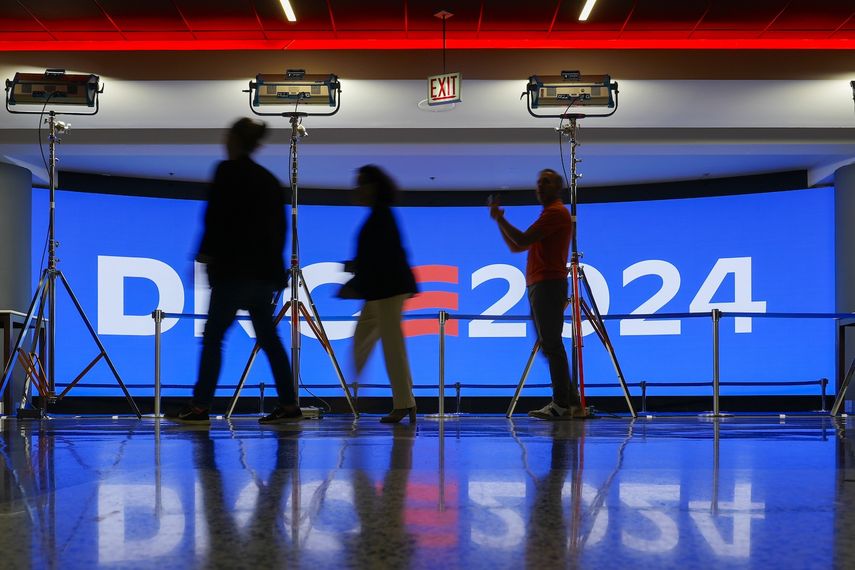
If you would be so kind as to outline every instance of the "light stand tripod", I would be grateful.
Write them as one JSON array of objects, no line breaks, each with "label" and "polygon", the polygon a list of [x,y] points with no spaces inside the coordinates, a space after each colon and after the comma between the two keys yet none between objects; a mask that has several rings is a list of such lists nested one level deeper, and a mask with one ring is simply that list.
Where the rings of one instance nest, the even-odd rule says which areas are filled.
[{"label": "light stand tripod", "polygon": [[[300,316],[302,315],[314,335],[319,341],[330,358],[348,404],[353,414],[358,417],[349,389],[308,287],[305,282],[299,259],[298,218],[298,172],[297,143],[300,136],[300,122],[304,116],[330,116],[339,111],[340,100],[332,113],[307,113],[303,112],[279,113],[257,113],[252,104],[252,91],[258,87],[255,83],[250,83],[250,108],[256,115],[289,117],[291,127],[290,144],[291,233],[290,284],[290,298],[283,306],[274,319],[274,325],[278,325],[290,308],[291,312],[291,357],[292,375],[299,404],[299,390],[301,346]],[[226,418],[231,417],[242,389],[260,349],[260,345],[257,341],[251,352],[228,408]],[[309,309],[300,299],[300,290],[301,286],[308,301]],[[273,301],[274,306],[278,302],[279,293]]]},{"label": "light stand tripod", "polygon": [[[599,338],[610,357],[629,410],[633,418],[638,417],[631,401],[627,385],[596,301],[580,261],[581,255],[578,250],[578,231],[574,231],[571,245],[570,268],[569,272],[571,289],[565,308],[571,305],[572,333],[572,372],[578,383],[582,409],[586,408],[584,385],[582,317],[586,318]],[[597,87],[614,91],[614,108],[609,114],[593,115],[566,112],[559,115],[540,115],[533,112],[533,100],[537,102],[537,95],[544,86],[536,76],[531,78],[527,92],[527,109],[532,116],[540,118],[557,118],[568,121],[568,125],[561,130],[560,136],[567,136],[570,140],[570,153],[571,173],[569,183],[571,216],[576,230],[578,197],[577,190],[577,182],[581,175],[577,171],[577,164],[582,161],[576,157],[578,142],[577,135],[578,119],[589,117],[610,117],[617,109],[617,83],[612,83],[606,75],[604,81]],[[540,348],[540,341],[536,341],[533,347],[514,395],[506,414],[509,419],[513,414],[536,355]],[[591,89],[588,84],[575,87],[574,95],[569,99],[563,99],[563,105],[568,108],[578,101],[587,101],[591,99],[590,95],[585,99],[585,89]],[[576,73],[571,78],[579,80],[578,72],[565,72],[561,76],[567,79],[565,74]],[[580,283],[588,300],[582,297]]]},{"label": "light stand tripod", "polygon": [[[20,362],[27,376],[23,396],[24,402],[29,391],[29,383],[33,382],[41,397],[41,409],[36,410],[36,417],[43,417],[47,403],[62,399],[103,357],[135,414],[141,419],[141,414],[82,307],[64,274],[57,266],[56,249],[60,244],[55,238],[55,196],[57,175],[56,170],[56,145],[60,143],[59,135],[68,131],[69,125],[56,120],[57,113],[51,109],[46,120],[49,131],[49,196],[50,208],[48,230],[48,263],[41,276],[24,321],[22,329],[12,350],[9,362],[5,366],[0,384],[0,396],[4,393],[11,378],[16,362]],[[57,289],[57,277],[60,280],[100,352],[57,397],[55,390],[56,295]],[[42,328],[45,329],[47,341],[46,365],[40,361],[35,350]],[[33,339],[29,352],[22,349],[26,333],[34,325]],[[9,88],[7,83],[7,110],[13,113],[42,115],[42,113],[13,111],[9,108]],[[70,115],[93,115],[99,111],[97,105],[93,113],[60,113]]]}]

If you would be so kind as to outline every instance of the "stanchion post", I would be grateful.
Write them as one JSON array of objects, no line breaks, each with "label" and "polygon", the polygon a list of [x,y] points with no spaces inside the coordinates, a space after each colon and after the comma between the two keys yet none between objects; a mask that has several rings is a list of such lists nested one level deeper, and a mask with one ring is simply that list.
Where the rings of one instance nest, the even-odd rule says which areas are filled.
[{"label": "stanchion post", "polygon": [[821,390],[821,407],[820,412],[827,412],[826,404],[827,402],[827,386],[830,381],[826,378],[820,378]]},{"label": "stanchion post", "polygon": [[643,413],[647,413],[646,402],[647,393],[646,395],[647,386],[647,382],[643,380],[640,381],[641,395],[641,403],[642,401],[641,412]]},{"label": "stanchion post", "polygon": [[455,383],[456,406],[455,414],[460,414],[461,410],[461,384],[459,381]]},{"label": "stanchion post", "polygon": [[154,399],[154,414],[155,418],[161,418],[161,342],[162,332],[163,310],[157,309],[152,314],[155,326],[155,356],[154,363],[155,390]]},{"label": "stanchion post", "polygon": [[444,415],[445,381],[445,330],[447,318],[447,312],[442,310],[438,313],[439,323],[439,390],[438,413],[440,419],[443,419]]},{"label": "stanchion post", "polygon": [[259,414],[264,416],[264,409],[265,387],[265,383],[260,381],[259,386],[260,397],[259,406]]},{"label": "stanchion post", "polygon": [[718,416],[720,413],[719,401],[720,379],[720,323],[722,312],[718,309],[713,309],[711,312],[713,328],[713,415]]}]

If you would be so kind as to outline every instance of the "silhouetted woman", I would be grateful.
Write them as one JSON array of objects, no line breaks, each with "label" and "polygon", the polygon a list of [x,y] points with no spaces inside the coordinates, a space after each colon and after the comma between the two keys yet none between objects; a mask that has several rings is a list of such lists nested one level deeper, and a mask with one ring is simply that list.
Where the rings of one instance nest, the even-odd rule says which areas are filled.
[{"label": "silhouetted woman", "polygon": [[382,341],[386,367],[393,393],[393,410],[379,421],[386,423],[397,423],[406,416],[415,421],[416,409],[412,389],[412,380],[401,323],[404,301],[417,292],[415,279],[407,260],[396,221],[391,209],[398,191],[396,184],[385,172],[375,165],[365,165],[357,171],[356,203],[372,208],[358,235],[356,258],[351,268],[355,277],[343,287],[351,296],[365,300],[355,331],[353,350],[357,374],[361,373],[377,340]]}]

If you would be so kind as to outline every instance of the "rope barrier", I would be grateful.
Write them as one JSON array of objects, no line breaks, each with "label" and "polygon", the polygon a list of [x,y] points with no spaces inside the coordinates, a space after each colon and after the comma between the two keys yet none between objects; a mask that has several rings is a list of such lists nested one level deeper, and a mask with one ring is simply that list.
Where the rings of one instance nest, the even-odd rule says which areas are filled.
[{"label": "rope barrier", "polygon": [[[766,382],[734,381],[722,381],[719,385],[726,386],[808,386],[819,385],[823,384],[823,379],[810,381],[774,381]],[[711,381],[706,382],[681,382],[677,383],[665,382],[627,382],[627,386],[638,387],[644,385],[648,387],[703,387],[712,385]],[[510,389],[515,388],[517,384],[490,384],[457,383],[449,385],[445,388],[457,387],[464,389]],[[351,385],[363,389],[391,389],[390,384],[372,384],[356,383]],[[97,389],[118,389],[117,384],[86,384],[80,383],[76,386]],[[302,384],[301,386],[311,389],[340,388],[338,384]],[[194,386],[183,384],[161,384],[161,388],[168,389],[183,389],[190,390]],[[152,389],[155,384],[135,384],[125,383],[126,387],[137,389]],[[585,384],[590,388],[613,388],[616,384],[611,383],[595,383]],[[439,384],[420,384],[412,386],[414,390],[427,389],[439,389]],[[530,388],[550,388],[551,384],[526,384]],[[219,384],[216,389],[236,389],[238,385],[231,385]],[[243,385],[247,389],[261,389],[262,383],[253,385]],[[63,388],[69,385],[56,383],[57,388]],[[273,382],[262,384],[266,387],[272,386]]]},{"label": "rope barrier", "polygon": [[[712,382],[655,382],[643,381],[624,385],[641,388],[642,412],[647,408],[645,404],[649,388],[666,387],[713,387],[714,413],[718,416],[718,391],[720,386],[765,387],[782,386],[805,386],[820,385],[822,392],[822,409],[825,410],[826,387],[829,381],[825,378],[814,381],[774,381],[768,382],[746,381],[720,381],[718,374],[718,324],[722,318],[832,319],[855,320],[855,313],[808,312],[802,313],[760,312],[724,312],[718,309],[707,312],[685,312],[642,314],[601,314],[602,320],[619,320],[712,318],[714,331],[713,344],[714,362]],[[443,416],[443,404],[446,392],[444,380],[444,323],[453,320],[484,321],[532,321],[531,315],[516,315],[452,314],[440,309],[437,313],[419,313],[402,315],[402,320],[438,320],[440,324],[440,382],[436,385],[413,385],[414,390],[439,390],[439,416]],[[178,319],[183,318],[206,319],[207,315],[191,313],[168,313],[153,311],[152,316],[155,323],[155,385],[128,385],[128,388],[155,389],[155,414],[159,415],[160,389],[190,389],[187,385],[160,384],[160,350],[161,324],[163,319]],[[473,384],[457,382],[453,385],[459,404],[462,390],[507,389],[515,385],[497,384]],[[353,383],[353,389],[390,389],[389,384],[365,384]],[[359,316],[325,316],[324,321],[355,322]],[[601,384],[586,383],[587,388],[611,388],[615,385],[610,382]],[[333,384],[303,385],[310,389],[336,388]],[[517,387],[509,417],[518,397],[524,381],[523,379]],[[549,388],[552,384],[531,384],[529,388]],[[112,385],[97,385],[85,385],[90,388],[116,388]],[[248,387],[263,391],[266,384],[262,383]],[[250,320],[249,316],[237,316],[237,320]],[[239,387],[223,385],[220,389],[235,389]],[[629,391],[625,386],[625,396],[629,404]],[[307,320],[303,314],[301,320]]]},{"label": "rope barrier", "polygon": [[[722,312],[721,317],[726,318],[730,317],[769,318],[803,318],[807,319],[826,318],[842,319],[847,318],[855,318],[855,313],[830,313],[818,312],[802,313],[758,312]],[[672,313],[636,314],[602,314],[603,320],[646,320],[688,318],[710,318],[710,312],[678,312]],[[531,321],[532,317],[528,315],[494,315],[472,314],[458,314],[448,313],[448,320],[471,320],[508,321]],[[162,313],[163,318],[182,318],[207,319],[207,314],[181,313]],[[408,314],[402,315],[403,320],[425,320],[438,318],[436,313],[426,313],[424,314]],[[355,322],[359,316],[324,316],[323,321]],[[242,320],[250,320],[249,315],[241,315],[236,318]]]}]

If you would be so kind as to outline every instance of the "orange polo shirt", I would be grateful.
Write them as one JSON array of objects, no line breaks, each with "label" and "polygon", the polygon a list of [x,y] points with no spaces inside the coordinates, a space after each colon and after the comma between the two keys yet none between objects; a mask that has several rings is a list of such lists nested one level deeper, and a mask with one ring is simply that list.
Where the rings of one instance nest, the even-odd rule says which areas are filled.
[{"label": "orange polo shirt", "polygon": [[570,213],[561,200],[557,200],[544,207],[539,217],[529,229],[536,228],[540,230],[543,238],[529,246],[526,270],[526,282],[527,286],[546,280],[561,279],[566,279],[568,254],[574,230],[574,224]]}]

